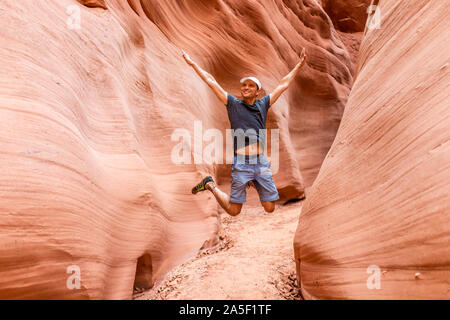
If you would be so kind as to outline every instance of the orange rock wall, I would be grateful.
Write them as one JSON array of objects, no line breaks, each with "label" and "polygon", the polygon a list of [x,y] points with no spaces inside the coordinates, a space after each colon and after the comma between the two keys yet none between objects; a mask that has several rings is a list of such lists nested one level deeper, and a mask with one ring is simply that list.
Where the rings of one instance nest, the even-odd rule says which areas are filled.
[{"label": "orange rock wall", "polygon": [[443,1],[407,1],[388,0],[380,2],[381,29],[367,29],[360,48],[358,73],[335,140],[322,166],[303,207],[294,243],[298,278],[305,298],[336,299],[449,299],[450,259],[450,167],[449,68],[449,6]]},{"label": "orange rock wall", "polygon": [[150,286],[174,266],[195,254],[199,248],[214,245],[217,241],[217,204],[210,194],[190,195],[191,186],[207,173],[224,180],[229,166],[201,164],[175,165],[171,160],[171,152],[176,143],[170,138],[175,129],[184,128],[193,136],[194,120],[201,120],[203,129],[216,128],[224,132],[229,126],[225,108],[181,57],[181,48],[185,49],[199,64],[214,75],[227,91],[237,95],[240,77],[250,73],[260,77],[268,93],[296,63],[302,47],[307,48],[308,62],[292,86],[269,112],[268,128],[280,128],[280,162],[284,165],[274,177],[283,200],[302,196],[306,185],[311,184],[334,137],[352,83],[350,57],[324,11],[313,0],[248,2],[236,1],[185,1],[175,2],[123,0],[87,1],[64,0],[52,1],[23,1],[3,0],[0,5],[0,62],[0,167],[4,170],[0,182],[0,298],[27,299],[73,298],[114,299],[131,298],[134,281],[139,286]]},{"label": "orange rock wall", "polygon": [[364,31],[368,14],[368,7],[372,4],[377,5],[380,0],[321,0],[321,4],[322,6],[333,22],[334,27],[338,30],[344,32],[360,32]]}]

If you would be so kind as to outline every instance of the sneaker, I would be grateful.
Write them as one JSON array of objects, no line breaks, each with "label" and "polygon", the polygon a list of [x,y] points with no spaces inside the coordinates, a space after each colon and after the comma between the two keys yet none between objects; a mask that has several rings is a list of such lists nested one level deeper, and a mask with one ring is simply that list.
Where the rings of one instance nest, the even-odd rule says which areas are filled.
[{"label": "sneaker", "polygon": [[206,184],[209,182],[214,182],[213,178],[211,176],[207,176],[198,184],[193,188],[192,189],[192,194],[195,194],[199,192],[207,190],[206,188]]}]

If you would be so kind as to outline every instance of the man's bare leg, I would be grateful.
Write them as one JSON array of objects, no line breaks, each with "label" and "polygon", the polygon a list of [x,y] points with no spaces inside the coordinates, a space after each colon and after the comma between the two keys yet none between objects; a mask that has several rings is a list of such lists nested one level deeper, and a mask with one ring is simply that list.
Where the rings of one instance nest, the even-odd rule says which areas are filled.
[{"label": "man's bare leg", "polygon": [[208,190],[214,195],[216,199],[219,204],[229,215],[234,216],[238,215],[240,212],[242,208],[243,203],[234,203],[230,202],[230,199],[228,195],[217,187],[214,182],[208,182],[205,187]]}]

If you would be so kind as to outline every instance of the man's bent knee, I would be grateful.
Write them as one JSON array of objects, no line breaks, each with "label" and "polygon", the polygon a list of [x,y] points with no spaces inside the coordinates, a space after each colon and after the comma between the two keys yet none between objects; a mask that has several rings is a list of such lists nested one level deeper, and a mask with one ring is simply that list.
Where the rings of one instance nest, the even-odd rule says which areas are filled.
[{"label": "man's bent knee", "polygon": [[242,204],[236,203],[230,203],[230,206],[228,211],[227,211],[231,216],[235,216],[239,214],[240,213],[242,208]]},{"label": "man's bent knee", "polygon": [[264,208],[265,211],[269,213],[273,212],[275,209],[275,202],[271,201],[265,201],[267,202],[262,202],[262,204]]}]

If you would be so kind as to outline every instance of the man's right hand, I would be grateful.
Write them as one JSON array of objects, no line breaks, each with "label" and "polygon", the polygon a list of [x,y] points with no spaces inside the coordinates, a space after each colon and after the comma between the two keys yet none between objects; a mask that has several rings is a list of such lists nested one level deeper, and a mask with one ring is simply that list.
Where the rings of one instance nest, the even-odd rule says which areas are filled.
[{"label": "man's right hand", "polygon": [[183,50],[182,49],[182,53],[183,57],[188,64],[192,66],[194,63],[188,54]]},{"label": "man's right hand", "polygon": [[193,61],[189,56],[183,49],[182,52],[183,57],[188,64],[193,67],[193,68],[205,83],[212,89],[215,94],[224,105],[228,104],[227,103],[228,95],[226,91],[219,85],[212,75],[207,72],[201,68],[195,63]]}]

